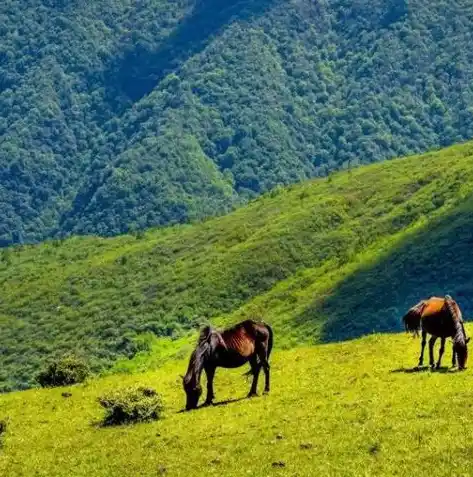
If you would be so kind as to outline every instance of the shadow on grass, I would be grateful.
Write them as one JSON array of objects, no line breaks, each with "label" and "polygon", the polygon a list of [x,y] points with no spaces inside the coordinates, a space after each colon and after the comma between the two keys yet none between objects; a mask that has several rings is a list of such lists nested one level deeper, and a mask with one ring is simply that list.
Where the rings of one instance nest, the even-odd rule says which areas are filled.
[{"label": "shadow on grass", "polygon": [[[203,409],[221,406],[227,406],[227,405],[243,401],[249,399],[246,397],[243,397],[239,398],[230,399],[222,401],[221,401],[214,403],[211,405],[207,405],[203,404],[192,410],[190,411],[195,411]],[[177,414],[188,412],[190,412],[185,409],[180,409],[182,410],[177,411]]]},{"label": "shadow on grass", "polygon": [[249,399],[246,397],[240,397],[242,398],[238,398],[221,401],[213,404],[213,406],[225,406],[234,403],[240,402]]},{"label": "shadow on grass", "polygon": [[324,320],[321,336],[323,342],[331,342],[356,338],[370,333],[401,332],[401,318],[410,307],[421,299],[432,295],[443,296],[448,293],[456,299],[462,309],[464,317],[473,312],[473,262],[470,257],[473,246],[473,197],[471,196],[445,216],[433,221],[415,236],[408,238],[375,264],[361,269],[348,277],[325,299],[316,301],[296,319],[300,326]]},{"label": "shadow on grass", "polygon": [[420,367],[417,366],[412,368],[406,368],[404,367],[396,369],[390,371],[391,374],[415,374],[427,372],[440,373],[453,373],[458,372],[457,368],[442,367],[438,369],[432,369],[428,366],[424,366]]}]

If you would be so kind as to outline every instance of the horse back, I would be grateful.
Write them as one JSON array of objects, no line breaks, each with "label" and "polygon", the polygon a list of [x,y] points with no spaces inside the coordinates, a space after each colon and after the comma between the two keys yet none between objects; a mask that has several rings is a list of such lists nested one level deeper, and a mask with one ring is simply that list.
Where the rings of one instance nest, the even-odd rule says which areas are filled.
[{"label": "horse back", "polygon": [[454,323],[454,319],[451,315],[444,298],[432,297],[426,301],[425,305],[422,311],[422,328],[428,333],[434,336],[443,337],[447,337],[452,336],[455,332]]},{"label": "horse back", "polygon": [[254,334],[250,328],[246,326],[238,326],[234,328],[223,332],[222,337],[228,350],[234,351],[244,358],[249,358],[254,354],[255,350],[255,338]]},{"label": "horse back", "polygon": [[438,314],[446,312],[445,302],[444,298],[432,297],[427,300],[424,307],[422,311],[422,318],[426,318],[430,316],[434,316]]}]

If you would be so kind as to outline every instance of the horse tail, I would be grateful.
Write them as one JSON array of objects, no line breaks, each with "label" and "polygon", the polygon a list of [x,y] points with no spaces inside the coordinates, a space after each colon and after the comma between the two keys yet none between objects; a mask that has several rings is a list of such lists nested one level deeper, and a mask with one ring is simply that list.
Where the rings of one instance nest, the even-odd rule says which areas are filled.
[{"label": "horse tail", "polygon": [[[267,329],[268,333],[268,345],[266,358],[268,361],[273,347],[274,340],[274,336],[272,328],[268,323],[262,322],[263,326]],[[250,369],[250,370],[242,374],[246,377],[254,375],[253,374],[253,369]]]},{"label": "horse tail", "polygon": [[269,360],[270,355],[273,347],[274,340],[274,336],[272,328],[269,324],[265,323],[265,327],[267,328],[268,332],[268,342],[267,359]]},{"label": "horse tail", "polygon": [[422,301],[416,305],[409,310],[406,315],[402,318],[406,332],[411,332],[415,335],[418,335],[421,329],[422,312],[425,306],[425,302]]}]

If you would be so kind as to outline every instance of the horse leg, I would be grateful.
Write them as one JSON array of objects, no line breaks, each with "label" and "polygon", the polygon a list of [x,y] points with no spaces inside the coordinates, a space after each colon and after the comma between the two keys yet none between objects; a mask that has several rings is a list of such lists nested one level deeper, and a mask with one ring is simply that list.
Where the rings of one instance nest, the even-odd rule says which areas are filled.
[{"label": "horse leg", "polygon": [[418,367],[422,367],[423,366],[424,354],[424,349],[425,351],[427,332],[423,330],[422,329],[422,334],[421,353],[419,359]]},{"label": "horse leg", "polygon": [[434,360],[434,346],[437,339],[437,337],[433,336],[432,336],[429,341],[429,359],[430,365],[433,369],[435,367]]},{"label": "horse leg", "polygon": [[265,394],[269,393],[270,389],[270,367],[269,363],[267,359],[267,351],[265,346],[259,350],[258,354],[259,360],[264,371],[265,377],[265,385],[264,392]]},{"label": "horse leg", "polygon": [[440,369],[441,363],[442,358],[444,353],[445,347],[445,343],[446,339],[445,338],[441,338],[441,343],[439,352],[439,356],[438,361],[436,367],[438,369]]},{"label": "horse leg", "polygon": [[207,367],[209,368],[205,368],[205,370],[207,378],[207,396],[204,405],[211,405],[215,396],[214,395],[213,386],[213,382],[216,368],[214,367]]},{"label": "horse leg", "polygon": [[250,391],[248,395],[248,397],[252,397],[257,395],[257,387],[258,379],[261,367],[261,365],[258,361],[257,355],[256,354],[251,358],[250,363],[251,369],[253,376],[253,380]]},{"label": "horse leg", "polygon": [[452,346],[452,367],[454,368],[456,365],[456,357],[455,346]]}]

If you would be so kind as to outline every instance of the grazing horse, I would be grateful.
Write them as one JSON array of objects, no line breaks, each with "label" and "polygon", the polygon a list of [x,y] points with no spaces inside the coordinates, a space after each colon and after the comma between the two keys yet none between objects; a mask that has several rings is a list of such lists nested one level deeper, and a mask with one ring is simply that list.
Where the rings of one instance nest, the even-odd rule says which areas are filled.
[{"label": "grazing horse", "polygon": [[204,405],[211,405],[214,399],[213,384],[216,367],[231,368],[237,368],[249,362],[251,369],[249,373],[253,375],[253,380],[248,397],[256,396],[258,377],[262,366],[265,374],[265,385],[264,392],[268,393],[270,389],[270,366],[268,361],[273,345],[273,333],[270,326],[262,322],[256,322],[252,320],[246,320],[229,329],[220,332],[208,326],[201,331],[197,346],[191,355],[186,375],[183,378],[183,386],[187,397],[186,410],[196,409],[202,392],[200,381],[202,371],[205,371],[207,378],[207,397]]},{"label": "grazing horse", "polygon": [[434,369],[434,346],[437,338],[441,338],[441,344],[438,361],[435,367],[439,369],[444,351],[446,338],[451,337],[453,340],[453,350],[452,365],[455,366],[455,358],[458,357],[458,366],[460,370],[465,369],[468,355],[467,344],[470,339],[466,337],[461,311],[457,303],[447,294],[445,298],[431,297],[418,303],[407,312],[403,319],[406,330],[417,334],[422,331],[421,353],[419,359],[419,368],[423,365],[424,352],[427,334],[431,335],[429,342],[429,348],[430,366]]}]

